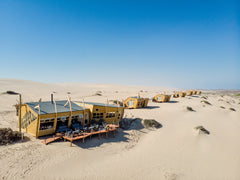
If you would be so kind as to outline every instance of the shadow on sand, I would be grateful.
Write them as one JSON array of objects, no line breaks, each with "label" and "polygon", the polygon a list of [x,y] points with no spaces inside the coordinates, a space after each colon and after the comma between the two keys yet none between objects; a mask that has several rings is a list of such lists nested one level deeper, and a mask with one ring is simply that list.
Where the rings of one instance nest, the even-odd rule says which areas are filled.
[{"label": "shadow on sand", "polygon": [[101,146],[102,144],[109,143],[125,142],[129,142],[129,138],[127,136],[130,134],[126,131],[130,130],[134,130],[141,131],[144,127],[142,124],[142,119],[138,118],[133,118],[135,119],[129,118],[124,118],[122,121],[122,128],[119,128],[119,130],[115,132],[110,132],[107,137],[106,134],[101,134],[100,140],[98,135],[97,135],[90,137],[92,138],[88,137],[85,139],[85,143],[82,142],[82,140],[76,141],[73,142],[73,144],[77,146],[86,149]]},{"label": "shadow on sand", "polygon": [[166,102],[169,103],[178,103],[180,101],[168,101],[170,102]]},{"label": "shadow on sand", "polygon": [[[123,122],[122,127],[123,128],[119,128],[119,130],[115,132],[109,132],[108,135],[104,134],[101,134],[99,139],[99,135],[94,135],[91,137],[89,137],[85,138],[84,142],[84,144],[82,140],[77,140],[72,142],[73,145],[86,149],[90,148],[89,150],[94,147],[98,147],[102,145],[103,144],[108,143],[127,142],[129,142],[129,138],[127,137],[129,134],[128,130],[134,130],[141,131],[144,127],[142,124],[141,119],[139,118],[131,119],[133,118],[125,118],[120,122]],[[40,137],[39,139],[43,140],[52,136],[48,136],[46,137]],[[61,142],[64,140],[62,139],[58,139],[60,140],[56,140],[55,143],[57,142]],[[70,142],[68,141],[65,142],[70,144]]]},{"label": "shadow on sand", "polygon": [[143,109],[153,109],[160,108],[160,106],[149,106],[142,108]]}]

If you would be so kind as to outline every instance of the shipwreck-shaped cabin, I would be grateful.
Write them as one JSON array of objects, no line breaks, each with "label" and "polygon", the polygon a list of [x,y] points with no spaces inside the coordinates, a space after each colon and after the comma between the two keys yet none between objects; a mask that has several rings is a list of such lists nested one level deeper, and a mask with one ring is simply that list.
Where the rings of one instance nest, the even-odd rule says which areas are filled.
[{"label": "shipwreck-shaped cabin", "polygon": [[201,94],[201,91],[197,91],[196,94],[199,95]]},{"label": "shipwreck-shaped cabin", "polygon": [[171,95],[161,94],[159,94],[154,97],[152,98],[154,99],[151,101],[156,102],[162,103],[160,102],[166,102],[170,101]]},{"label": "shipwreck-shaped cabin", "polygon": [[137,97],[130,97],[126,99],[123,103],[125,108],[134,109],[138,108],[142,108],[147,107],[147,106],[149,99],[150,98],[142,98],[139,96],[135,96]]},{"label": "shipwreck-shaped cabin", "polygon": [[196,89],[195,91],[194,89],[192,92],[192,95],[196,95],[197,93]]},{"label": "shipwreck-shaped cabin", "polygon": [[186,95],[186,93],[184,92],[177,92],[172,96],[175,98],[181,97],[185,97]]},{"label": "shipwreck-shaped cabin", "polygon": [[90,117],[90,113],[89,109],[80,106],[70,101],[64,100],[62,101],[55,101],[33,102],[29,102],[22,105],[20,109],[21,111],[21,129],[26,132],[36,137],[53,134],[59,130],[60,128],[64,129],[71,128],[72,123],[76,122],[83,125],[85,124],[89,124]]},{"label": "shipwreck-shaped cabin", "polygon": [[81,107],[86,108],[88,108],[90,111],[90,119],[96,122],[103,121],[109,124],[115,123],[119,123],[122,120],[124,112],[124,108],[121,106],[114,105],[101,103],[90,102],[74,101],[74,103]]},{"label": "shipwreck-shaped cabin", "polygon": [[189,96],[193,95],[193,91],[186,91],[186,95]]}]

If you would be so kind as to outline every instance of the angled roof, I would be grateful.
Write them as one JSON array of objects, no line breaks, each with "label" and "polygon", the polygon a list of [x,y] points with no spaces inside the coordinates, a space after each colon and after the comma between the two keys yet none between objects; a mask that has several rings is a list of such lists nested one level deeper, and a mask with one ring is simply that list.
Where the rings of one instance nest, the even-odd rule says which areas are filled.
[{"label": "angled roof", "polygon": [[[40,105],[40,114],[51,114],[56,113],[55,110],[55,104],[50,101],[46,101],[42,102],[30,102],[26,103],[35,113],[39,114],[39,109],[35,107],[39,105]],[[64,106],[67,102],[67,100],[63,100],[61,101],[56,101],[57,113],[68,112],[70,112],[70,108],[69,103],[65,106]],[[72,111],[77,111],[84,110],[84,108],[79,106],[76,104],[72,102],[71,101],[71,105]],[[86,107],[85,109],[87,109]]]},{"label": "angled roof", "polygon": [[129,98],[142,99],[147,99],[149,98],[145,98],[137,96],[133,96]]},{"label": "angled roof", "polygon": [[[119,108],[117,107],[121,107],[123,106],[119,106],[110,104],[99,103],[91,102],[83,102],[86,104],[94,105],[99,106],[103,106],[112,107]],[[84,103],[80,101],[75,101],[73,102],[80,103]]]}]

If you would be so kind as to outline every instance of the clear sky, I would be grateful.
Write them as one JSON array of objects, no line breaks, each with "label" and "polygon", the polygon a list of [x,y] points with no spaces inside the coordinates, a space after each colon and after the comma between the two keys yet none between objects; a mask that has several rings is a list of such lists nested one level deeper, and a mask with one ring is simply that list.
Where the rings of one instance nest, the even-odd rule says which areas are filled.
[{"label": "clear sky", "polygon": [[0,78],[6,78],[23,79],[44,82],[71,82],[139,85],[164,86],[183,88],[216,88],[233,89],[240,88],[240,10],[238,1],[228,0],[224,1],[218,0],[214,1],[196,0],[189,1],[181,0],[172,1],[162,0],[155,1],[151,0],[108,0],[75,0],[20,0],[0,0]]}]

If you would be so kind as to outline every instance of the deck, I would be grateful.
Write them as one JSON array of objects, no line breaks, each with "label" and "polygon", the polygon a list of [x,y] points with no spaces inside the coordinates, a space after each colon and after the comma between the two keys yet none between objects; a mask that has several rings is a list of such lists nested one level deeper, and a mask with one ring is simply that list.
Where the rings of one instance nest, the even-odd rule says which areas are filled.
[{"label": "deck", "polygon": [[114,132],[120,127],[117,125],[111,125],[113,124],[107,126],[110,128],[106,129],[107,128],[100,130],[96,131],[92,130],[90,132],[86,132],[75,134],[69,136],[62,134],[58,133],[56,134],[52,137],[46,139],[41,142],[46,145],[60,139],[64,139],[65,142],[67,140],[71,142],[71,146],[72,144],[72,142],[78,140],[82,139],[84,143],[85,138],[90,137],[93,135],[97,135],[98,134],[100,139],[100,135],[102,134],[106,134],[106,137],[108,137],[108,133],[110,132]]}]

